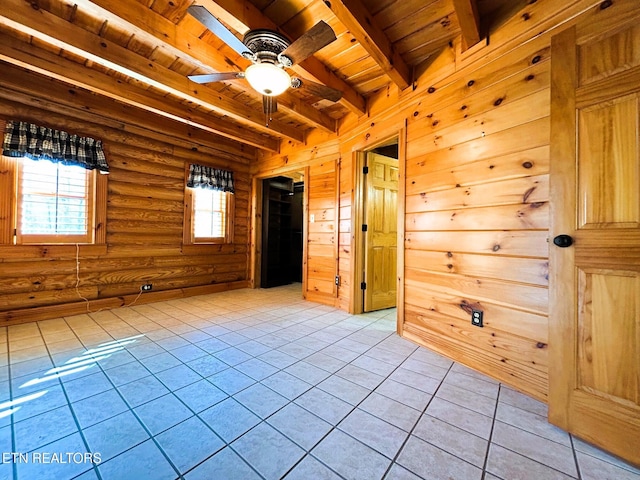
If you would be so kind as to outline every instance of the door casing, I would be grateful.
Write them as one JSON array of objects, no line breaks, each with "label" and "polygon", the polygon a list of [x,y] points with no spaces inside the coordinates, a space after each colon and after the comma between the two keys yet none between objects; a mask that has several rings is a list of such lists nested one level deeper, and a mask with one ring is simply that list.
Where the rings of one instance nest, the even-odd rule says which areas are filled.
[{"label": "door casing", "polygon": [[303,258],[302,287],[303,299],[305,296],[307,281],[307,261],[308,215],[308,189],[309,167],[294,169],[285,169],[274,172],[254,176],[252,183],[251,216],[251,223],[249,275],[249,288],[261,288],[262,242],[262,197],[263,199],[262,180],[280,175],[286,176],[296,172],[304,171],[303,219]]},{"label": "door casing", "polygon": [[368,312],[388,308],[394,308],[397,304],[397,258],[389,262],[390,257],[397,256],[397,197],[398,181],[393,182],[393,176],[398,174],[398,160],[369,150],[365,155],[367,156],[367,173],[364,177],[366,196],[363,206],[365,214],[365,223],[368,227],[367,232],[363,234],[363,246],[365,257],[365,266],[363,274],[365,279],[366,287],[364,291],[364,310]]},{"label": "door casing", "polygon": [[365,160],[365,152],[387,143],[396,137],[398,144],[398,163],[399,169],[397,233],[397,333],[401,335],[404,315],[404,249],[405,227],[405,204],[406,188],[405,184],[406,146],[406,124],[400,128],[389,129],[373,138],[355,145],[352,150],[352,163],[353,167],[352,176],[354,183],[352,202],[352,219],[351,226],[352,236],[351,253],[351,273],[352,285],[349,312],[355,314],[361,314],[364,310],[364,305],[362,291],[359,284],[364,281],[363,274],[364,268],[363,233],[361,228],[364,217],[363,193],[364,183],[362,171]]}]

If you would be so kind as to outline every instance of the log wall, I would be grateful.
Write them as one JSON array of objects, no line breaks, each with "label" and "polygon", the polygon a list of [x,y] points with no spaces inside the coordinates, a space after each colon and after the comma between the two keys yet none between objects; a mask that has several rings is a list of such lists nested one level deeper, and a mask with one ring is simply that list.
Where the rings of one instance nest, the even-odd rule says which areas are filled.
[{"label": "log wall", "polygon": [[[340,163],[338,193],[338,268],[341,281],[336,306],[353,311],[358,248],[354,240],[354,222],[360,201],[357,189],[359,172],[354,169],[358,151],[366,150],[393,136],[406,132],[406,151],[404,162],[404,220],[402,279],[398,329],[402,335],[546,402],[548,387],[548,271],[550,99],[550,36],[575,22],[579,14],[591,15],[596,22],[601,5],[593,0],[565,1],[561,8],[550,0],[523,3],[516,15],[491,31],[491,41],[462,52],[460,45],[451,45],[433,59],[411,88],[399,93],[393,86],[369,100],[369,116],[347,118],[340,127],[338,143]],[[300,164],[313,161],[308,149],[287,149],[283,155],[264,158],[258,170],[295,158]],[[484,328],[471,326],[471,311],[474,307],[484,310]],[[317,152],[336,143],[318,136],[309,140]]]},{"label": "log wall", "polygon": [[[248,230],[250,184],[249,163],[256,151],[209,135],[191,135],[185,125],[146,113],[33,74],[15,72],[21,83],[13,85],[8,75],[0,84],[0,120],[20,119],[102,139],[110,169],[107,198],[106,246],[102,248],[66,246],[45,247],[0,245],[0,320],[5,323],[48,318],[63,314],[81,313],[130,303],[136,299],[136,303],[247,286]],[[197,162],[234,171],[236,186],[233,243],[224,245],[182,246],[185,163]],[[153,283],[153,291],[137,296],[143,283]],[[29,90],[34,85],[47,94],[46,99]]]}]

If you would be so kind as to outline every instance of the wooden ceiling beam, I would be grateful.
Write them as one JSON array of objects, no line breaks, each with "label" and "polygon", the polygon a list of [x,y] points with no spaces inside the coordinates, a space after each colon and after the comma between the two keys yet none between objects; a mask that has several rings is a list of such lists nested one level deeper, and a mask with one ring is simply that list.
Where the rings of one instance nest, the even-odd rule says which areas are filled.
[{"label": "wooden ceiling beam", "polygon": [[466,49],[476,44],[481,40],[480,21],[477,4],[477,0],[453,0],[454,9],[458,18],[459,24],[462,32],[462,36],[466,44]]},{"label": "wooden ceiling beam", "polygon": [[62,81],[66,83],[159,115],[216,134],[222,143],[231,143],[230,140],[275,152],[279,151],[280,142],[278,138],[270,137],[246,128],[242,125],[194,110],[169,97],[157,95],[97,71],[87,71],[82,65],[19,40],[5,33],[0,33],[0,59],[17,66]]},{"label": "wooden ceiling beam", "polygon": [[[228,166],[247,165],[255,158],[255,148],[244,144],[233,142],[233,147],[229,147],[230,140],[184,124],[177,124],[168,118],[151,116],[142,110],[132,109],[129,105],[117,104],[108,98],[96,95],[89,91],[70,86],[51,77],[45,77],[17,66],[5,64],[1,66],[9,75],[0,81],[0,106],[0,110],[8,114],[17,105],[20,112],[25,112],[26,116],[18,114],[9,116],[23,120],[38,119],[44,124],[64,128],[67,121],[57,122],[66,116],[69,123],[81,124],[88,123],[87,128],[94,129],[99,125],[114,128],[126,135],[130,133],[157,140],[166,144],[163,151],[171,152],[173,146],[190,150],[194,155],[198,152],[226,162]],[[50,116],[34,113],[24,106],[30,106],[40,110],[51,112]],[[45,85],[48,97],[41,96]],[[121,120],[126,117],[127,123]]]},{"label": "wooden ceiling beam", "polygon": [[[213,14],[226,24],[232,27],[242,34],[249,30],[263,28],[277,31],[294,40],[288,32],[279,27],[248,0],[198,0],[197,3],[204,6]],[[340,103],[357,115],[361,115],[366,112],[366,99],[346,82],[335,74],[316,58],[311,56],[299,64],[294,65],[292,69],[301,76],[341,91],[343,95]]]},{"label": "wooden ceiling beam", "polygon": [[[98,17],[122,26],[141,39],[147,39],[152,45],[159,42],[159,47],[171,55],[185,59],[210,72],[213,68],[215,72],[240,71],[232,66],[237,60],[223,56],[220,52],[215,50],[208,44],[179,25],[176,25],[169,20],[139,2],[115,2],[111,0],[76,0],[79,6],[95,13]],[[290,113],[300,120],[314,127],[319,127],[331,133],[337,132],[337,123],[334,119],[303,102],[297,102],[295,98],[287,93],[277,99],[282,109]],[[251,63],[242,58],[240,67],[247,66]],[[293,110],[288,106],[295,105]]]},{"label": "wooden ceiling beam", "polygon": [[304,102],[299,98],[286,92],[276,97],[279,111],[281,108],[291,115],[306,123],[313,122],[313,125],[329,133],[337,133],[338,127],[338,122],[334,119]]},{"label": "wooden ceiling beam", "polygon": [[1,0],[0,5],[0,23],[62,49],[120,73],[165,92],[230,117],[241,123],[268,134],[283,136],[300,143],[305,141],[305,132],[276,120],[266,127],[262,113],[207,87],[194,84],[184,76],[101,37],[83,29],[41,8],[37,9],[23,0]]},{"label": "wooden ceiling beam", "polygon": [[398,52],[396,52],[387,36],[367,10],[361,0],[331,0],[324,3],[343,24],[382,69],[402,91],[412,83],[412,68],[406,64]]}]

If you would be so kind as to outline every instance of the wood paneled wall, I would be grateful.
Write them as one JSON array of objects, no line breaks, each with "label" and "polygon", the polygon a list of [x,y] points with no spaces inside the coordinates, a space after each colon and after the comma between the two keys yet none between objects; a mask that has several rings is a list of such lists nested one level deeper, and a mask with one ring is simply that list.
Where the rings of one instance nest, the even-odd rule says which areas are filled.
[{"label": "wood paneled wall", "polygon": [[309,169],[309,179],[305,185],[308,190],[308,208],[309,216],[307,242],[307,268],[306,299],[327,304],[333,304],[336,296],[336,287],[334,280],[337,268],[336,255],[337,231],[336,220],[338,214],[336,204],[337,168],[335,159],[312,165]]},{"label": "wood paneled wall", "polygon": [[[102,139],[111,173],[108,178],[106,247],[101,251],[81,246],[76,263],[76,247],[48,247],[0,246],[0,321],[11,322],[47,318],[63,314],[82,313],[131,303],[138,295],[142,283],[153,283],[153,292],[141,294],[136,303],[246,286],[248,273],[249,163],[256,151],[211,138],[190,139],[184,130],[185,126],[116,103],[29,73],[30,83],[12,86],[8,77],[0,85],[0,118],[25,120]],[[236,181],[234,235],[233,244],[202,246],[182,246],[185,163],[197,162],[234,171]],[[34,86],[49,96],[45,98],[24,91]],[[65,101],[71,96],[74,103]]]},{"label": "wood paneled wall", "polygon": [[[547,395],[548,218],[549,112],[549,50],[533,42],[510,52],[505,58],[469,71],[457,81],[444,84],[429,96],[429,105],[409,117],[407,133],[405,243],[405,301],[404,334],[473,367],[541,398]],[[484,328],[471,326],[471,309],[484,310]]]},{"label": "wood paneled wall", "polygon": [[[369,116],[347,118],[340,127],[339,146],[338,274],[341,280],[336,304],[345,309],[353,309],[353,275],[358,249],[353,236],[354,213],[360,208],[357,187],[359,173],[354,169],[358,151],[366,150],[406,129],[405,187],[403,298],[400,308],[399,331],[407,337],[546,402],[548,387],[548,301],[549,155],[550,35],[571,24],[581,12],[597,17],[599,2],[588,0],[565,1],[561,9],[551,0],[523,3],[520,11],[491,32],[491,44],[478,45],[461,54],[460,45],[452,45],[432,60],[411,89],[400,92],[391,87],[369,100]],[[291,150],[263,161],[258,170],[294,157],[304,163],[304,152]],[[471,326],[471,309],[484,310],[484,328]],[[316,150],[323,150],[336,141],[310,138]]]}]

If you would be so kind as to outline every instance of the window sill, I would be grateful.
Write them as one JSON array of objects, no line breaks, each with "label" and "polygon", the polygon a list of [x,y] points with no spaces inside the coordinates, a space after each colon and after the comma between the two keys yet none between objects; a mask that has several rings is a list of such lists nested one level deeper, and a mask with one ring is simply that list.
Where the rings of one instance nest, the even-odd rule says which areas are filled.
[{"label": "window sill", "polygon": [[59,259],[74,258],[78,255],[83,257],[94,256],[102,256],[107,254],[107,244],[93,245],[73,245],[0,245],[0,262],[18,259],[39,258],[54,258]]}]

